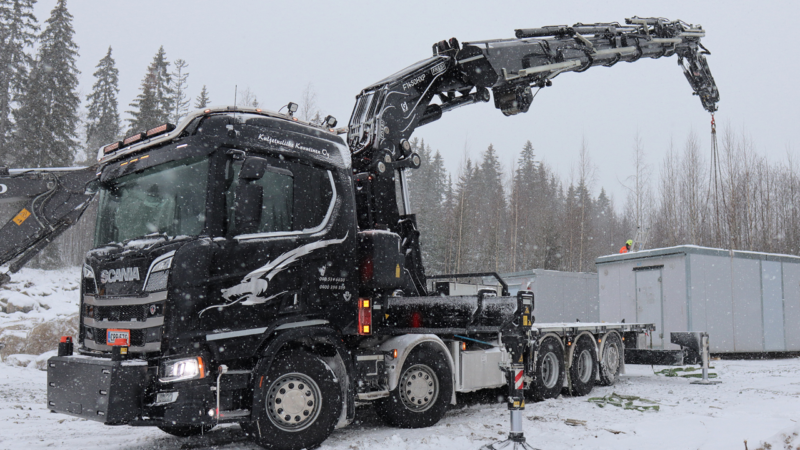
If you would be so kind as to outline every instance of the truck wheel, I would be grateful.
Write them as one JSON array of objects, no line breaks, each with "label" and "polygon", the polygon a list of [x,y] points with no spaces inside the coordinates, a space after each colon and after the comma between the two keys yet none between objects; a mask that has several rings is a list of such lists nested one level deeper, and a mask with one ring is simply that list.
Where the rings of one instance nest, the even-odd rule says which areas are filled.
[{"label": "truck wheel", "polygon": [[315,355],[300,351],[280,353],[268,367],[260,362],[254,379],[252,421],[242,427],[260,445],[268,449],[283,450],[297,450],[316,447],[324,441],[332,432],[339,418],[342,406],[341,391],[333,373],[323,361]]},{"label": "truck wheel", "polygon": [[611,333],[606,336],[600,360],[600,365],[599,376],[601,385],[610,386],[615,384],[619,376],[621,370],[623,353],[621,340],[618,334]]},{"label": "truck wheel", "polygon": [[533,398],[537,401],[558,397],[563,386],[565,374],[563,350],[561,345],[555,337],[547,337],[540,344],[534,374]]},{"label": "truck wheel", "polygon": [[404,428],[417,428],[426,427],[436,424],[444,415],[452,393],[452,376],[448,361],[442,350],[428,346],[422,346],[413,350],[404,363],[400,375],[397,388],[390,392],[390,396],[379,400],[375,402],[375,408],[378,415],[387,425]]},{"label": "truck wheel", "polygon": [[211,430],[214,426],[212,423],[207,425],[196,425],[174,426],[158,426],[159,429],[169,434],[180,437],[188,437],[203,434]]},{"label": "truck wheel", "polygon": [[592,341],[586,337],[582,337],[576,342],[570,369],[570,394],[574,396],[584,396],[592,391],[598,371],[596,353],[595,347]]}]

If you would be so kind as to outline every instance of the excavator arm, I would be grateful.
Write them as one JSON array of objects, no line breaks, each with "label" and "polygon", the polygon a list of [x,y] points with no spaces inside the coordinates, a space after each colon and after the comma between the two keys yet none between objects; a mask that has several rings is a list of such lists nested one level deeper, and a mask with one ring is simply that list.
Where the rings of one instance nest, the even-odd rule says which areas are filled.
[{"label": "excavator arm", "polygon": [[[12,273],[17,271],[59,235],[78,221],[94,196],[93,182],[96,178],[97,167],[73,169],[54,169],[10,170],[0,167],[0,211],[4,212],[3,219],[10,217],[0,228],[0,266],[8,266],[8,271]],[[0,286],[8,280],[8,274],[0,272]]]},{"label": "excavator arm", "polygon": [[[551,86],[554,78],[565,72],[584,72],[596,66],[612,66],[622,61],[633,62],[643,58],[660,58],[676,55],[694,93],[708,112],[716,111],[719,94],[705,57],[709,53],[699,40],[706,35],[702,27],[661,18],[627,18],[624,25],[617,23],[576,24],[572,26],[553,26],[516,30],[516,38],[459,43],[455,38],[433,44],[433,56],[408,67],[364,89],[358,96],[348,125],[348,143],[352,153],[357,186],[368,194],[359,203],[359,226],[363,228],[387,228],[400,234],[405,243],[406,267],[414,279],[418,291],[424,289],[424,272],[419,251],[415,219],[411,213],[405,169],[419,167],[419,156],[413,154],[409,139],[416,128],[437,120],[446,112],[465,105],[489,101],[493,97],[495,107],[508,116],[528,111],[534,97],[532,87],[539,89]],[[404,210],[401,217],[396,199],[395,174],[399,175],[400,194]]]}]

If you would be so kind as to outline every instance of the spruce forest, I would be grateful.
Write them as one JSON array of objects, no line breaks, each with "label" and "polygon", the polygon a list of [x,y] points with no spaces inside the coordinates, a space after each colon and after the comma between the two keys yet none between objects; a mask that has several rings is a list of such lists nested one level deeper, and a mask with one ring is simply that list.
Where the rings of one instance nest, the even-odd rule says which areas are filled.
[{"label": "spruce forest", "polygon": [[[593,272],[596,257],[617,252],[626,240],[638,235],[647,248],[690,244],[704,246],[800,255],[800,164],[790,156],[778,163],[759,155],[749,137],[727,126],[721,129],[716,154],[701,145],[697,135],[689,131],[681,143],[647,142],[645,136],[632,136],[624,173],[634,174],[621,181],[626,193],[623,199],[612,198],[602,186],[598,186],[589,142],[578,148],[571,176],[563,177],[546,163],[548,149],[534,149],[530,142],[521,143],[514,164],[503,164],[492,144],[473,159],[465,155],[456,173],[449,173],[441,153],[418,138],[411,143],[422,159],[422,167],[410,174],[412,208],[418,219],[425,266],[429,274],[480,271],[509,272],[536,269]],[[143,68],[139,93],[120,114],[118,76],[112,48],[98,61],[90,93],[83,98],[78,95],[77,47],[66,0],[60,0],[43,24],[33,15],[34,0],[0,0],[0,166],[23,168],[91,165],[100,146],[166,122],[177,123],[193,108],[205,108],[211,101],[207,87],[189,78],[189,63],[181,59],[170,60],[164,47],[157,49],[149,66]],[[42,266],[79,264],[92,239],[93,217],[91,209],[77,225],[33,263]],[[310,121],[319,117],[312,84],[300,95],[301,117]],[[239,90],[240,105],[259,105],[255,93],[246,88]]]}]

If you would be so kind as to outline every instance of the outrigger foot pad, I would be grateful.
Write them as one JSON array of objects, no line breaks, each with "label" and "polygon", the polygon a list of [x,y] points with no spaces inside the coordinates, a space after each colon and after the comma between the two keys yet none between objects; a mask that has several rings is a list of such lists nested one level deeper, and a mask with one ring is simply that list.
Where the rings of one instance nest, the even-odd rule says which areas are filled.
[{"label": "outrigger foot pad", "polygon": [[537,450],[526,443],[523,436],[516,437],[512,436],[507,440],[499,442],[488,444],[480,448],[480,450]]}]

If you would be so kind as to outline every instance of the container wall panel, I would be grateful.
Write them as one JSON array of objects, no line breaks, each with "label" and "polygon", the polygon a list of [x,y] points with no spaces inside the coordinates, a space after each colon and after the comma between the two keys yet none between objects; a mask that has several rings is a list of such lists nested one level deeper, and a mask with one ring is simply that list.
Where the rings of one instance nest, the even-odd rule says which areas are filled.
[{"label": "container wall panel", "polygon": [[621,264],[605,264],[598,267],[599,283],[599,293],[600,321],[609,322],[617,322],[621,317],[621,308],[622,296],[620,290],[620,284],[619,273],[621,269]]},{"label": "container wall panel", "polygon": [[764,347],[766,351],[785,351],[784,332],[784,314],[781,263],[773,261],[761,261],[762,277],[762,307],[763,315]]},{"label": "container wall panel", "polygon": [[710,346],[711,352],[731,352],[735,351],[731,270],[731,258],[705,255],[691,255],[689,275],[690,281],[691,331],[705,331],[709,332]]},{"label": "container wall panel", "polygon": [[760,352],[764,350],[763,343],[763,328],[761,290],[761,261],[754,259],[733,258],[731,264],[735,348],[735,352]]},{"label": "container wall panel", "polygon": [[782,277],[783,285],[784,307],[784,325],[785,345],[787,351],[800,351],[800,264],[787,263],[783,263]]},{"label": "container wall panel", "polygon": [[662,295],[664,330],[664,343],[663,348],[668,349],[679,349],[679,346],[670,343],[670,337],[669,333],[672,331],[688,331],[688,315],[686,295],[686,283],[685,256],[671,256],[662,259],[658,264],[663,264],[662,275]]}]

